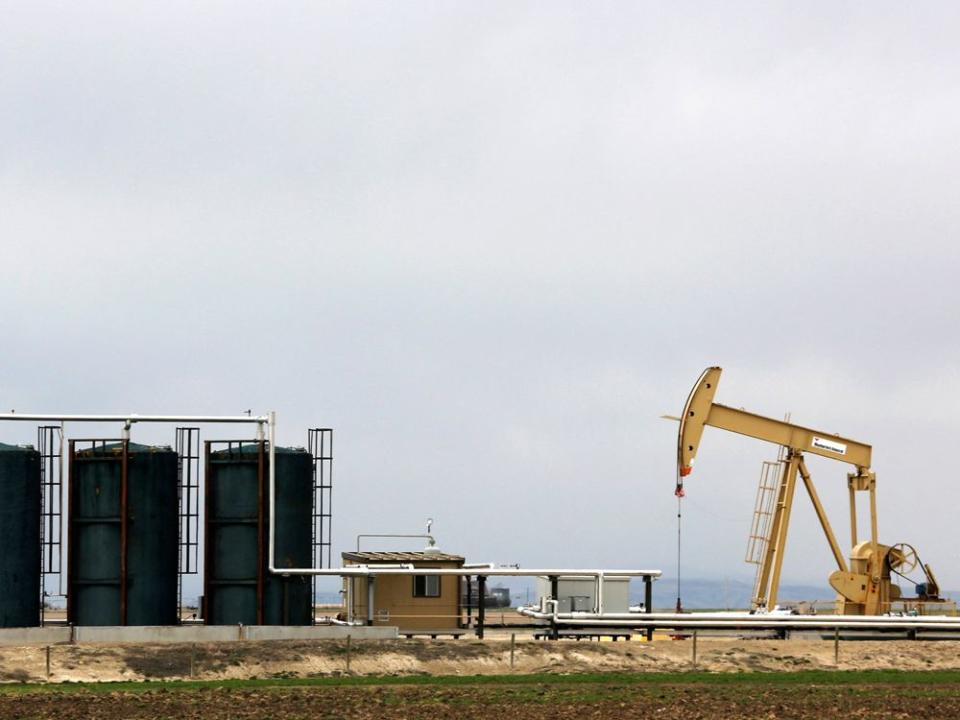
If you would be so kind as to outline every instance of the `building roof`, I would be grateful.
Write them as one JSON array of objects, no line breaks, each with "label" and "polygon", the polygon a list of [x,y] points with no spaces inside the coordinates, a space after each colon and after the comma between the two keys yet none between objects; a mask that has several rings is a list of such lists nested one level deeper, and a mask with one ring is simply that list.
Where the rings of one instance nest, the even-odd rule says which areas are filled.
[{"label": "building roof", "polygon": [[463,564],[465,557],[441,552],[407,551],[396,552],[386,551],[353,551],[342,553],[342,560],[365,564],[378,563],[398,563],[439,562]]}]

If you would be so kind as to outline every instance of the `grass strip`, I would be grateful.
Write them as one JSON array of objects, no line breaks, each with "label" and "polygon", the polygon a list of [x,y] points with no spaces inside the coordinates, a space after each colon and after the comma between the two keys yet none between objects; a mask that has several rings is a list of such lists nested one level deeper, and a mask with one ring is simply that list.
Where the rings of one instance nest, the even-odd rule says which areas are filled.
[{"label": "grass strip", "polygon": [[893,670],[803,670],[784,672],[717,673],[699,672],[651,673],[600,673],[449,676],[331,676],[298,678],[254,678],[248,679],[35,683],[0,684],[0,695],[39,692],[69,693],[80,692],[103,693],[119,692],[136,693],[163,691],[192,691],[208,689],[247,689],[301,687],[334,688],[338,687],[415,686],[452,687],[464,686],[597,685],[685,685],[694,684],[718,686],[785,686],[808,685],[838,686],[851,685],[957,685],[960,693],[960,670],[905,671]]}]

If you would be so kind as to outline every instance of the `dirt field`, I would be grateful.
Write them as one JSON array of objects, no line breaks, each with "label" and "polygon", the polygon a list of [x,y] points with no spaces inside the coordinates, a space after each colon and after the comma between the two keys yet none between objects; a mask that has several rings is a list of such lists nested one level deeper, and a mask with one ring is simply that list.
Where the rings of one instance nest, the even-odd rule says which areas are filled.
[{"label": "dirt field", "polygon": [[727,720],[785,718],[960,718],[960,642],[841,642],[839,663],[835,665],[833,642],[699,640],[695,669],[691,641],[621,642],[517,642],[512,654],[510,641],[426,640],[351,643],[283,641],[209,644],[100,646],[92,645],[51,646],[48,680],[46,647],[0,649],[0,718],[150,718],[201,718],[209,720],[232,718],[454,718],[461,720],[496,717],[545,718],[723,718]]},{"label": "dirt field", "polygon": [[[305,642],[291,641],[161,645],[57,645],[50,648],[50,673],[48,678],[45,647],[0,648],[0,682],[89,682],[182,679],[208,680],[353,675],[482,675],[544,673],[641,672],[682,672],[694,669],[692,641],[619,642],[517,641],[512,663],[510,641],[453,640],[411,640],[353,643],[348,651],[344,641]],[[839,664],[835,664],[832,641],[742,641],[701,639],[698,644],[696,669],[717,672],[789,671],[806,669],[897,670],[960,669],[960,642],[889,641],[885,642],[840,642]]]},{"label": "dirt field", "polygon": [[960,674],[949,679],[937,674],[894,677],[807,672],[793,682],[790,675],[730,674],[724,682],[692,673],[685,678],[635,675],[529,677],[532,682],[520,682],[518,678],[493,678],[496,682],[469,681],[455,684],[432,679],[412,684],[335,685],[298,687],[261,685],[257,687],[184,686],[175,684],[148,690],[69,689],[0,693],[0,718],[72,718],[139,719],[189,718],[198,720],[287,718],[408,719],[454,718],[464,720],[496,717],[545,718],[656,718],[661,720],[715,718],[734,720],[784,718],[951,718],[960,716]]}]

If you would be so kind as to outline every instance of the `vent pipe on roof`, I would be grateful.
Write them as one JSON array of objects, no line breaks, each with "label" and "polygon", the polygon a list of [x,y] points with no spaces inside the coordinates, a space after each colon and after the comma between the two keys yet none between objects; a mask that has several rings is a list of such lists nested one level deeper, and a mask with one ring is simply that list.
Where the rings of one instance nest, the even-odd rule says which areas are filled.
[{"label": "vent pipe on roof", "polygon": [[431,533],[433,521],[433,518],[428,518],[426,525],[426,535],[428,539],[428,543],[424,550],[425,553],[436,554],[442,553],[440,549]]},{"label": "vent pipe on roof", "polygon": [[428,541],[428,543],[424,550],[425,553],[434,554],[439,554],[442,552],[440,548],[436,543],[435,539],[431,537]]}]

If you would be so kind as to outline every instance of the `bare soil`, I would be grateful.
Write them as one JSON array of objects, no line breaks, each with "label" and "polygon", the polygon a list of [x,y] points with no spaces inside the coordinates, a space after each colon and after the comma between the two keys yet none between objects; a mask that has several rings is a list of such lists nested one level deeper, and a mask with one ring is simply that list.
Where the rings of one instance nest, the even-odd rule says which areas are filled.
[{"label": "bare soil", "polygon": [[488,720],[492,717],[617,719],[624,718],[755,720],[777,718],[808,719],[831,717],[862,718],[950,718],[960,716],[960,689],[955,685],[891,686],[887,685],[801,686],[740,683],[723,686],[696,683],[643,685],[611,683],[583,685],[569,684],[512,685],[327,687],[242,689],[159,690],[140,693],[42,692],[0,695],[0,717],[58,719],[85,718],[161,720],[167,718],[218,720],[229,718],[260,719],[274,718],[425,719]]},{"label": "bare soil", "polygon": [[[888,672],[881,678],[832,672],[836,670],[960,670],[960,642],[847,642],[840,645],[840,663],[835,665],[833,642],[699,640],[695,669],[691,641],[664,640],[653,642],[516,642],[512,669],[510,641],[414,640],[351,643],[286,641],[166,645],[66,645],[50,647],[50,677],[46,671],[46,647],[0,648],[0,678],[8,684],[0,693],[0,718],[82,718],[127,719],[202,718],[206,720],[286,718],[411,719],[516,717],[525,718],[658,718],[721,718],[732,720],[783,718],[960,718],[960,674]],[[130,685],[104,686],[103,681],[145,681],[147,687]],[[213,681],[198,687],[166,680]],[[299,688],[289,683],[313,683]]]},{"label": "bare soil", "polygon": [[853,670],[894,669],[905,670],[960,669],[960,641],[840,642],[839,663],[834,661],[834,647],[831,641],[699,640],[695,667],[692,641],[661,640],[653,642],[517,641],[511,665],[511,642],[464,640],[405,640],[353,642],[348,651],[346,641],[279,641],[179,644],[96,645],[51,645],[48,677],[46,647],[0,648],[0,681],[18,683],[47,682],[81,682],[180,679],[205,680],[352,675],[484,675],[542,673],[645,672],[674,672],[695,669],[716,672],[790,671],[808,669],[842,669]]}]

